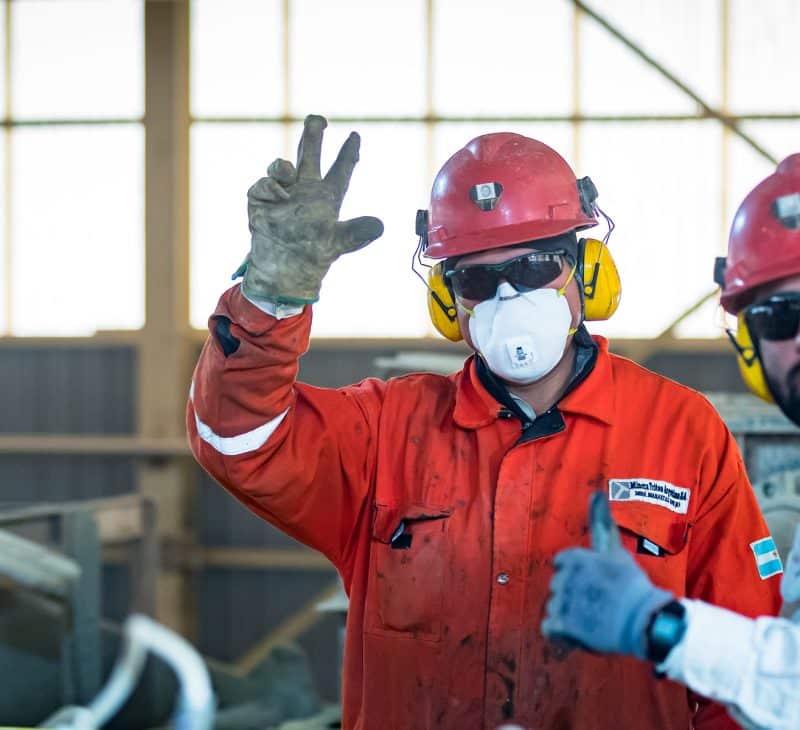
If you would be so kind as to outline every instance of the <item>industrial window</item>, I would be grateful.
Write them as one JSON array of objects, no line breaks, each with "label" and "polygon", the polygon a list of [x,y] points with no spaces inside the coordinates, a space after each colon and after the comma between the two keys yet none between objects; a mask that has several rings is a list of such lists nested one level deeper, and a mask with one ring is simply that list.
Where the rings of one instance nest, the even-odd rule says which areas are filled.
[{"label": "industrial window", "polygon": [[3,2],[0,6],[0,108],[4,121],[4,141],[0,148],[0,248],[3,262],[0,279],[0,333],[15,335],[90,335],[98,330],[139,328],[144,320],[143,45],[143,4],[141,0],[39,0],[35,2]]},{"label": "industrial window", "polygon": [[619,337],[655,337],[691,311],[673,330],[678,336],[707,337],[720,335],[715,298],[698,305],[712,289],[713,258],[725,251],[727,231],[736,206],[747,190],[770,171],[773,164],[641,57],[648,55],[713,109],[732,116],[754,143],[778,159],[797,149],[800,103],[785,81],[794,65],[794,39],[800,29],[800,11],[792,0],[754,5],[744,0],[616,0],[587,4],[601,12],[609,28],[568,0],[499,0],[488,7],[477,0],[349,1],[334,4],[321,0],[194,0],[192,4],[191,324],[201,328],[249,246],[245,192],[276,155],[293,159],[302,119],[310,111],[331,117],[324,150],[328,164],[350,128],[362,133],[362,152],[342,215],[378,214],[387,225],[383,238],[365,250],[338,260],[325,282],[312,329],[315,336],[422,336],[433,334],[425,312],[424,287],[410,270],[415,209],[426,206],[434,173],[448,157],[478,133],[508,129],[539,138],[561,152],[580,176],[590,174],[600,191],[600,204],[618,225],[610,243],[623,280],[623,303],[611,322],[592,324],[591,330]]}]

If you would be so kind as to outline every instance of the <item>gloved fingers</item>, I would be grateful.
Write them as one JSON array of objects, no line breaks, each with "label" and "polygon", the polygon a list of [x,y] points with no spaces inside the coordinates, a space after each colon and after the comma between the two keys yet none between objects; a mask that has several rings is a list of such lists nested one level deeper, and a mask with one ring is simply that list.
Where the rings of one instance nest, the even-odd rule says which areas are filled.
[{"label": "gloved fingers", "polygon": [[267,202],[278,202],[290,199],[290,195],[273,177],[265,177],[258,180],[248,191],[248,199],[253,200]]},{"label": "gloved fingers", "polygon": [[360,137],[356,132],[352,132],[342,146],[334,162],[325,177],[325,181],[329,183],[337,196],[337,200],[341,202],[348,187],[355,166],[359,159]]},{"label": "gloved fingers", "polygon": [[565,619],[567,612],[557,605],[553,604],[551,599],[547,605],[545,616],[540,625],[540,630],[543,635],[560,646],[564,655],[574,649],[582,646],[580,642],[575,639]]},{"label": "gloved fingers", "polygon": [[576,645],[572,639],[574,633],[570,628],[570,605],[559,596],[552,596],[546,606],[545,616],[541,623],[540,628],[543,635],[550,639],[566,642],[571,640],[572,646]]},{"label": "gloved fingers", "polygon": [[568,633],[560,622],[552,622],[548,619],[545,619],[540,626],[541,633],[554,644],[557,649],[559,658],[564,659],[574,650],[580,648],[587,649],[580,642],[576,640]]},{"label": "gloved fingers", "polygon": [[576,571],[579,570],[579,566],[569,566],[561,569],[556,572],[550,582],[550,590],[552,594],[556,594],[562,592],[573,577]]},{"label": "gloved fingers", "polygon": [[281,186],[289,186],[295,183],[297,178],[297,172],[293,164],[289,161],[280,158],[273,161],[269,166],[267,171],[268,177],[275,179]]},{"label": "gloved fingers", "polygon": [[546,614],[552,617],[559,616],[569,613],[571,605],[573,601],[575,584],[576,580],[579,576],[580,566],[571,566],[561,570],[554,574],[549,587],[550,591],[549,597],[546,606]]},{"label": "gloved fingers", "polygon": [[601,490],[591,494],[589,509],[590,525],[592,546],[595,551],[606,554],[622,547],[618,528],[612,517],[607,496]]},{"label": "gloved fingers", "polygon": [[303,131],[298,148],[297,175],[298,179],[312,179],[321,180],[320,164],[323,133],[328,121],[324,117],[317,115],[308,115],[305,120]]},{"label": "gloved fingers", "polygon": [[376,217],[364,216],[337,223],[335,233],[337,244],[337,250],[344,253],[354,251],[364,247],[382,235],[384,228],[382,221]]},{"label": "gloved fingers", "polygon": [[546,605],[544,618],[540,625],[540,630],[545,637],[557,643],[562,650],[564,655],[570,651],[582,645],[572,637],[566,622],[570,612],[570,603],[572,599],[571,591],[553,591]]}]

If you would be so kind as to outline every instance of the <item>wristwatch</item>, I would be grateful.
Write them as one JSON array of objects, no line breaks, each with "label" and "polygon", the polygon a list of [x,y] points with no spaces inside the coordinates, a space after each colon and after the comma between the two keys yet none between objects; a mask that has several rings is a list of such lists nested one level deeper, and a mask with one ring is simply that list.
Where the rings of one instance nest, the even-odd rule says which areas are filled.
[{"label": "wristwatch", "polygon": [[685,633],[687,625],[685,608],[679,601],[673,600],[662,607],[654,613],[649,622],[645,632],[646,642],[646,656],[649,661],[659,664],[665,660],[671,651],[681,640]]}]

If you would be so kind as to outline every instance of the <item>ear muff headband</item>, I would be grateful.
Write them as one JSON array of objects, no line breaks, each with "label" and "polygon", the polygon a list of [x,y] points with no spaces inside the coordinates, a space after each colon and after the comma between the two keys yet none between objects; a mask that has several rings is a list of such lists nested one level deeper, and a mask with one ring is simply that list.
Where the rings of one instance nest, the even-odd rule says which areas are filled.
[{"label": "ear muff headband", "polygon": [[[600,321],[609,319],[618,308],[621,296],[621,282],[613,257],[604,242],[596,239],[582,239],[579,248],[579,259],[581,263],[579,278],[583,281],[584,321]],[[458,342],[463,338],[458,324],[456,304],[449,289],[445,282],[443,272],[443,262],[439,262],[429,270],[428,277],[427,303],[430,318],[434,328],[448,340]]]},{"label": "ear muff headband", "polygon": [[601,321],[609,319],[618,308],[621,296],[621,281],[613,258],[607,246],[603,241],[589,238],[580,240],[579,257],[582,261],[581,278],[583,282],[584,316],[585,321]]},{"label": "ear muff headband", "polygon": [[725,330],[737,353],[737,362],[741,376],[750,391],[758,397],[770,403],[774,403],[758,353],[746,323],[744,312],[740,312],[737,316],[738,327],[736,334],[730,330]]}]

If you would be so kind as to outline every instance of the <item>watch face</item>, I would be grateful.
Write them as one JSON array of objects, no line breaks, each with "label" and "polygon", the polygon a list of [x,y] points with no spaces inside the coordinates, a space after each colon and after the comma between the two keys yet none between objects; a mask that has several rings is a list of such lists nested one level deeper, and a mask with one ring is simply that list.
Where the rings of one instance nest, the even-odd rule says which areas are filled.
[{"label": "watch face", "polygon": [[676,644],[683,627],[683,618],[674,615],[661,613],[653,623],[651,634],[651,641],[655,644],[668,644],[671,648]]},{"label": "watch face", "polygon": [[660,610],[653,619],[647,632],[648,640],[648,658],[652,661],[659,663],[664,661],[672,649],[679,643],[686,629],[685,610],[679,602],[672,602]]}]

